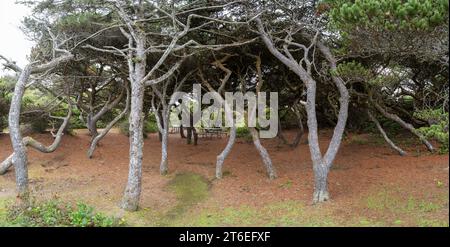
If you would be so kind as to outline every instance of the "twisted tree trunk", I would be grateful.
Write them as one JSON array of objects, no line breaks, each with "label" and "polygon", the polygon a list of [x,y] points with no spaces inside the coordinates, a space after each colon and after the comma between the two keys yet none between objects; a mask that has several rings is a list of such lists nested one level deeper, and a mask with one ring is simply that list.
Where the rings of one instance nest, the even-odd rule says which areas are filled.
[{"label": "twisted tree trunk", "polygon": [[[27,136],[22,139],[22,142],[25,147],[29,146],[43,153],[49,153],[54,152],[59,145],[61,141],[64,134],[65,129],[68,124],[72,114],[72,107],[70,103],[69,105],[68,112],[67,116],[63,118],[63,122],[59,128],[55,136],[55,138],[52,144],[48,146],[46,146],[31,137]],[[7,172],[7,171],[13,164],[13,162],[14,152],[0,164],[0,175],[2,175]]]},{"label": "twisted tree trunk", "polygon": [[[331,74],[332,79],[339,91],[340,95],[340,105],[337,122],[330,142],[327,150],[324,156],[322,156],[319,145],[318,130],[316,111],[316,82],[311,75],[311,68],[312,62],[308,60],[307,56],[304,57],[306,66],[306,69],[294,59],[287,46],[291,44],[302,46],[286,40],[287,43],[283,46],[286,55],[278,51],[270,37],[266,32],[260,19],[256,17],[257,27],[260,35],[265,45],[272,54],[295,73],[305,83],[307,90],[307,100],[306,105],[309,147],[312,161],[315,180],[315,186],[313,196],[313,203],[323,202],[329,200],[329,195],[327,185],[327,179],[329,170],[336,155],[340,145],[345,128],[348,114],[349,95],[344,83],[341,78]],[[306,34],[302,34],[307,38],[311,40],[312,45],[316,46],[328,62],[331,70],[336,70],[336,61],[329,48],[317,40],[317,34],[313,39]],[[304,52],[308,54],[309,48],[303,46]]]},{"label": "twisted tree trunk", "polygon": [[100,134],[96,135],[93,139],[90,145],[89,149],[87,153],[88,158],[92,158],[94,152],[96,148],[98,143],[111,129],[114,125],[128,113],[129,109],[130,94],[128,86],[126,86],[126,95],[127,93],[126,101],[126,105],[123,111],[118,115],[102,130]]},{"label": "twisted tree trunk", "polygon": [[[269,154],[262,144],[259,137],[259,133],[257,129],[253,127],[249,128],[249,129],[251,133],[253,141],[255,147],[258,151],[264,164],[266,168],[267,174],[270,179],[275,179],[277,176]],[[255,67],[256,67],[257,75],[257,82],[255,90],[257,95],[259,96],[263,83],[262,75],[261,62],[261,58],[262,57],[249,54],[251,56],[255,58],[256,62]],[[253,111],[252,117],[256,114],[256,108],[250,110]],[[246,87],[242,87],[243,92],[245,88]]]},{"label": "twisted tree trunk", "polygon": [[261,143],[260,140],[258,131],[253,127],[249,128],[250,131],[252,136],[253,142],[260,155],[263,162],[266,168],[267,174],[270,179],[275,179],[277,176],[275,169],[273,166],[272,161],[267,151]]}]

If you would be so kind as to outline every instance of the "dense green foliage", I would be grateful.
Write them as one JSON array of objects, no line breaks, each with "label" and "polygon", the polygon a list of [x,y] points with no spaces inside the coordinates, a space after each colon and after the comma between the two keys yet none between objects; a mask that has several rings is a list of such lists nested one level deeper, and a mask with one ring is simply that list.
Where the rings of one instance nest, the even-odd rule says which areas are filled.
[{"label": "dense green foliage", "polygon": [[421,127],[419,130],[424,133],[427,138],[432,138],[436,140],[441,143],[440,153],[449,153],[449,113],[445,112],[441,109],[436,109],[434,110],[424,110],[416,112],[415,115],[419,118],[425,120],[431,124],[429,126]]},{"label": "dense green foliage", "polygon": [[1,133],[3,129],[7,127],[7,116],[8,114],[11,97],[12,87],[12,83],[6,78],[0,78],[0,133]]},{"label": "dense green foliage", "polygon": [[[144,123],[144,127],[143,134],[145,138],[147,138],[149,133],[157,133],[159,132],[155,116],[152,114],[150,114],[147,119]],[[125,119],[118,124],[118,127],[121,133],[127,136],[129,136],[129,124],[128,119]]]},{"label": "dense green foliage", "polygon": [[330,16],[337,28],[345,29],[351,29],[359,27],[366,28],[396,30],[400,29],[413,30],[424,30],[431,29],[445,22],[448,15],[449,2],[446,0],[356,0],[352,1],[346,0],[333,0],[326,2],[335,7],[330,11]]}]

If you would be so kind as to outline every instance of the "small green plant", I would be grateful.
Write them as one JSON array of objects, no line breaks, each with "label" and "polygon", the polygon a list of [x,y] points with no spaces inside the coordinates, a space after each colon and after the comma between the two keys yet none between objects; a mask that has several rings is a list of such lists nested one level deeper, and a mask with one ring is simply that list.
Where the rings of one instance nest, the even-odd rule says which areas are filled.
[{"label": "small green plant", "polygon": [[44,202],[32,202],[31,205],[25,206],[10,205],[7,209],[7,220],[11,225],[28,226],[35,226],[39,227],[46,226],[62,226],[85,227],[109,227],[123,225],[124,222],[112,217],[106,216],[101,213],[95,213],[94,208],[83,203],[78,203],[76,207],[66,204],[64,204],[56,200],[52,200]]}]

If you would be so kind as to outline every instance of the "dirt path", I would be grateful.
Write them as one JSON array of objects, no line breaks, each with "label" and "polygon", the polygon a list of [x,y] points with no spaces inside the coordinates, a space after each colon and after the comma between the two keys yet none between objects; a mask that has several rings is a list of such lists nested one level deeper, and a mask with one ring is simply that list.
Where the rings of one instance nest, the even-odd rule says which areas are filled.
[{"label": "dirt path", "polygon": [[[279,176],[276,180],[270,181],[266,176],[262,162],[252,144],[240,139],[224,164],[225,177],[220,181],[214,179],[214,167],[216,156],[225,145],[227,139],[199,139],[199,146],[187,145],[176,133],[169,137],[169,176],[159,176],[160,144],[154,134],[145,140],[144,152],[143,185],[141,205],[142,210],[135,214],[123,213],[117,206],[127,179],[128,161],[128,138],[115,131],[106,136],[91,160],[86,155],[89,139],[85,131],[81,130],[74,136],[65,136],[59,149],[51,154],[42,154],[30,149],[29,162],[30,184],[38,198],[59,198],[65,201],[82,201],[94,205],[97,209],[124,217],[134,225],[186,225],[403,225],[448,225],[448,200],[449,184],[448,155],[427,154],[425,150],[414,141],[407,140],[409,156],[401,157],[368,135],[357,135],[346,138],[330,174],[329,185],[332,201],[319,206],[310,206],[313,187],[311,163],[307,144],[303,143],[295,149],[279,145],[277,140],[264,140],[263,143],[270,153]],[[171,185],[179,173],[197,174],[192,181],[205,180],[209,185],[204,197],[182,208],[183,217],[175,217],[169,222],[167,218],[184,197]],[[0,177],[0,198],[11,197],[14,193],[14,175],[12,171]],[[9,136],[0,133],[0,158],[6,157],[11,151]],[[50,135],[35,135],[34,137],[48,144],[52,141]],[[326,131],[321,134],[324,147],[330,133]],[[190,179],[177,186],[190,187]],[[295,133],[287,133],[291,138]]]}]

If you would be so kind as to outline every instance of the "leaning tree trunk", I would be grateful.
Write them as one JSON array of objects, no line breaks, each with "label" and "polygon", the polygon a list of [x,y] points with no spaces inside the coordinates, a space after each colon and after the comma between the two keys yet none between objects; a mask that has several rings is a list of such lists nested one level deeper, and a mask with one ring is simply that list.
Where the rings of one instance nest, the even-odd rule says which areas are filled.
[{"label": "leaning tree trunk", "polygon": [[92,141],[87,154],[88,158],[92,158],[94,152],[96,148],[98,143],[111,129],[114,125],[128,113],[129,109],[130,94],[128,86],[126,86],[127,97],[126,98],[126,105],[123,111],[112,120],[101,132],[101,133],[95,136]]},{"label": "leaning tree trunk", "polygon": [[19,77],[14,89],[14,93],[11,102],[8,120],[9,125],[10,137],[14,152],[11,160],[14,165],[15,171],[16,183],[16,187],[18,194],[19,198],[27,199],[29,191],[28,186],[27,154],[25,145],[22,140],[22,136],[20,130],[20,117],[22,98],[24,94],[26,85],[31,72],[31,63],[24,68]]},{"label": "leaning tree trunk", "polygon": [[275,169],[272,163],[272,161],[266,149],[261,144],[258,131],[253,127],[250,128],[250,130],[255,148],[257,149],[266,168],[267,174],[270,179],[274,179],[277,177]]},{"label": "leaning tree trunk", "polygon": [[421,142],[425,145],[430,152],[434,152],[434,148],[432,145],[418,130],[414,128],[414,126],[409,123],[407,123],[401,119],[398,115],[391,113],[388,112],[384,109],[376,102],[369,97],[371,101],[375,107],[383,116],[396,122],[401,126],[406,129],[419,138]]},{"label": "leaning tree trunk", "polygon": [[399,147],[389,138],[379,122],[372,114],[369,109],[367,112],[370,119],[376,126],[379,131],[382,135],[385,140],[390,146],[391,148],[395,150],[402,156],[406,155],[406,152]]}]

